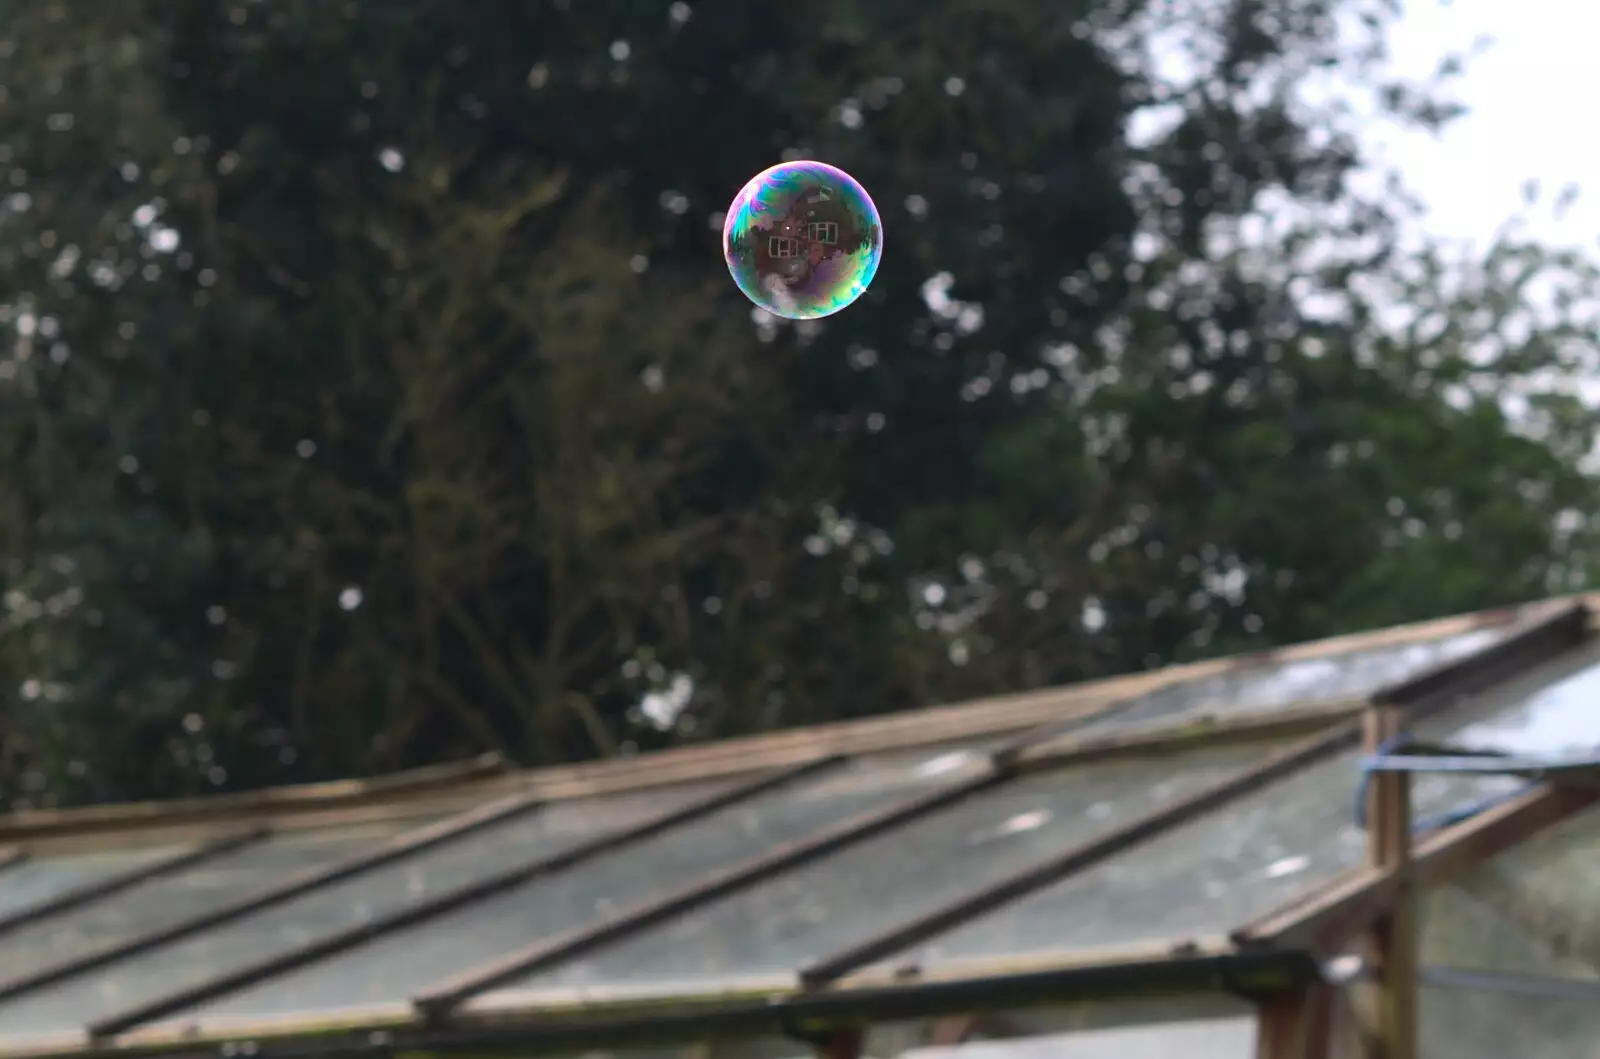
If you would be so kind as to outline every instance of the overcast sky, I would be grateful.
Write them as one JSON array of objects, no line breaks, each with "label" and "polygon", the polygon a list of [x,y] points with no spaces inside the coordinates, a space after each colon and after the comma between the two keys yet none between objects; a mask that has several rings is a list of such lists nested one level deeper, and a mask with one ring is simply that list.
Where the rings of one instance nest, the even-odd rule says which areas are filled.
[{"label": "overcast sky", "polygon": [[1595,40],[1600,33],[1600,4],[1564,0],[1407,0],[1407,13],[1390,38],[1398,71],[1424,76],[1444,51],[1469,49],[1476,37],[1493,39],[1485,51],[1470,62],[1456,94],[1472,111],[1439,138],[1378,133],[1385,158],[1402,172],[1429,207],[1428,228],[1436,235],[1486,241],[1506,218],[1522,209],[1521,188],[1528,179],[1539,179],[1549,200],[1566,184],[1577,184],[1584,192],[1562,223],[1553,219],[1548,202],[1532,212],[1532,230],[1544,241],[1596,247],[1600,234],[1600,137],[1588,126],[1600,93],[1600,64]]}]

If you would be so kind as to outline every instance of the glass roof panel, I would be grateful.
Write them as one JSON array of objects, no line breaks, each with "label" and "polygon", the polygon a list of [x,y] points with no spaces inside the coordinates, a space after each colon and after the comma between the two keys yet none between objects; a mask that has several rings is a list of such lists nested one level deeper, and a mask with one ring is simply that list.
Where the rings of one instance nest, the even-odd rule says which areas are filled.
[{"label": "glass roof panel", "polygon": [[0,1004],[0,1024],[17,1032],[39,1033],[73,1029],[239,967],[420,903],[451,889],[515,867],[520,863],[571,848],[585,840],[679,808],[730,786],[724,781],[656,789],[634,795],[557,803],[482,829],[404,859],[312,891],[291,900],[83,976]]},{"label": "glass roof panel", "polygon": [[1433,667],[1483,649],[1504,635],[1505,627],[1477,629],[1431,641],[1374,647],[1316,658],[1237,666],[1216,674],[1166,686],[1139,697],[1111,713],[1062,730],[1061,735],[1076,738],[1107,733],[1121,727],[1170,721],[1191,714],[1225,717],[1271,712],[1297,706],[1365,696],[1417,675]]},{"label": "glass roof panel", "polygon": [[[1573,652],[1421,726],[1417,735],[1427,740],[1472,749],[1483,749],[1558,760],[1572,756],[1587,757],[1600,752],[1600,727],[1596,727],[1594,702],[1600,695],[1600,642]],[[1420,773],[1413,777],[1414,798],[1420,803],[1464,805],[1490,802],[1513,794],[1529,785],[1520,778]]]},{"label": "glass roof panel", "polygon": [[174,923],[263,889],[302,871],[313,869],[372,846],[396,833],[398,825],[385,824],[289,833],[224,853],[178,872],[149,879],[125,891],[62,914],[45,918],[0,937],[0,982],[7,981]]},{"label": "glass roof panel", "polygon": [[406,998],[416,991],[526,945],[575,929],[695,882],[701,877],[840,824],[855,814],[893,804],[956,781],[985,767],[982,755],[948,751],[868,757],[720,811],[687,827],[673,829],[580,865],[574,870],[540,878],[501,896],[463,908],[188,1012],[189,1017],[274,1015],[286,1012],[319,1011]]},{"label": "glass roof panel", "polygon": [[178,854],[183,847],[170,845],[157,847],[77,854],[32,857],[6,869],[0,879],[0,917],[9,916],[82,887]]},{"label": "glass roof panel", "polygon": [[1600,694],[1600,645],[1589,645],[1525,678],[1506,685],[1503,691],[1484,696],[1476,708],[1468,704],[1465,723],[1452,720],[1451,741],[1463,746],[1494,749],[1517,754],[1561,755],[1593,752],[1600,744],[1596,702]]},{"label": "glass roof panel", "polygon": [[[870,935],[889,919],[907,919],[940,906],[1248,766],[1268,749],[1260,745],[1208,748],[1179,755],[1121,761],[1030,775],[960,802],[864,844],[783,875],[580,960],[509,986],[507,992],[613,985],[674,991],[759,974],[782,974]],[[862,900],[862,894],[882,895],[882,900]]]},{"label": "glass roof panel", "polygon": [[[1361,755],[1353,751],[1314,766],[1242,798],[1213,813],[886,961],[889,966],[967,957],[1004,955],[1226,933],[1359,863],[1365,854],[1365,838],[1354,817]],[[1571,654],[1421,727],[1423,737],[1448,740],[1509,741],[1511,732],[1523,733],[1522,749],[1569,747],[1576,729],[1559,721],[1582,700],[1581,691],[1600,681],[1600,646]],[[1505,794],[1506,780],[1428,776],[1414,785],[1413,806],[1418,821]]]}]

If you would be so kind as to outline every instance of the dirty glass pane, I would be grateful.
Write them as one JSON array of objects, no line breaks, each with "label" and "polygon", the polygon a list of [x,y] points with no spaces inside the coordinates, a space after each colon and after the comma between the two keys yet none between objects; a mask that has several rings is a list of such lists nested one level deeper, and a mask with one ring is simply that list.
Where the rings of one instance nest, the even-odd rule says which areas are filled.
[{"label": "dirty glass pane", "polygon": [[193,1017],[273,1014],[290,1011],[321,1010],[406,998],[416,991],[521,947],[579,927],[689,884],[702,877],[839,824],[855,814],[905,800],[983,768],[982,755],[943,751],[862,759],[726,809],[686,827],[665,832],[578,866],[572,871],[541,878],[507,894],[462,909],[190,1012]]},{"label": "dirty glass pane", "polygon": [[901,1053],[904,1059],[1173,1059],[1253,1059],[1256,1053],[1256,1019],[1250,1016],[1223,1020],[1121,1027],[1013,1039],[971,1042],[963,1045],[917,1049]]},{"label": "dirty glass pane", "polygon": [[666,813],[727,788],[727,781],[657,789],[635,795],[560,803],[497,824],[402,860],[310,892],[286,902],[78,978],[0,1004],[0,1025],[31,1033],[73,1029],[231,970],[422,902],[448,890],[574,846],[597,835]]},{"label": "dirty glass pane", "polygon": [[34,857],[6,869],[0,876],[0,917],[5,917],[53,899],[79,888],[178,854],[183,846],[165,846],[94,853]]},{"label": "dirty glass pane", "polygon": [[949,1030],[940,1019],[874,1024],[867,1032],[864,1054],[882,1059],[1079,1059],[1250,1059],[1254,1056],[1256,1013],[1251,1005],[1224,994],[1206,993],[1142,1000],[1089,1001],[1046,1008],[1031,1007],[973,1012],[962,1044],[939,1044],[939,1035]]},{"label": "dirty glass pane", "polygon": [[1420,1056],[1424,1059],[1516,1059],[1594,1059],[1596,1044],[1600,1039],[1600,997],[1538,995],[1531,990],[1517,992],[1485,989],[1445,988],[1428,985],[1419,990],[1418,1003]]},{"label": "dirty glass pane", "polygon": [[1484,864],[1455,883],[1427,896],[1422,908],[1423,959],[1430,964],[1518,974],[1600,979],[1600,903],[1596,877],[1600,872],[1600,810],[1592,810],[1533,837]]},{"label": "dirty glass pane", "polygon": [[1422,963],[1438,967],[1474,969],[1514,975],[1586,979],[1600,986],[1600,971],[1582,961],[1582,938],[1567,934],[1565,924],[1539,924],[1539,910],[1524,908],[1496,893],[1485,898],[1459,886],[1447,886],[1427,894],[1421,904],[1419,925]]},{"label": "dirty glass pane", "polygon": [[[1361,755],[1351,751],[1242,798],[1200,820],[1144,844],[889,961],[889,965],[1219,934],[1245,923],[1363,860],[1366,840],[1354,817]],[[1574,737],[1572,712],[1600,678],[1600,650],[1590,649],[1507,685],[1423,727],[1426,738],[1501,744],[1523,739],[1520,749],[1566,747]],[[1506,793],[1503,781],[1431,776],[1414,785],[1414,808],[1418,819],[1437,817]]]},{"label": "dirty glass pane", "polygon": [[1166,686],[1138,698],[1114,712],[1065,729],[1062,734],[1077,738],[1108,733],[1122,727],[1169,721],[1187,715],[1226,717],[1275,711],[1295,706],[1365,696],[1442,664],[1485,648],[1503,635],[1503,628],[1481,628],[1434,641],[1378,647],[1312,659],[1239,666],[1214,675]]},{"label": "dirty glass pane", "polygon": [[590,956],[507,987],[509,991],[616,985],[674,991],[757,974],[784,974],[853,943],[883,927],[890,909],[895,920],[913,918],[1244,768],[1269,750],[1260,746],[1235,746],[1030,775],[963,801],[885,835],[725,899]]},{"label": "dirty glass pane", "polygon": [[[92,952],[222,905],[303,872],[356,853],[392,836],[401,826],[387,824],[292,833],[249,845],[171,874],[150,879],[120,893],[60,915],[48,917],[0,937],[0,983]],[[0,1013],[0,1025],[8,1022]]]}]

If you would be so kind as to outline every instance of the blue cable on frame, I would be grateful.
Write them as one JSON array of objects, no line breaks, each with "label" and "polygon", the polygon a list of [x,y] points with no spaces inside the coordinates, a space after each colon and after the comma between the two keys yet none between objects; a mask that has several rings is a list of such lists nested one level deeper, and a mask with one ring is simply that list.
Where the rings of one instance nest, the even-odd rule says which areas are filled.
[{"label": "blue cable on frame", "polygon": [[1600,771],[1600,756],[1562,756],[1558,758],[1532,758],[1491,750],[1466,749],[1422,743],[1407,735],[1401,735],[1380,745],[1377,752],[1361,761],[1361,778],[1356,797],[1355,816],[1358,827],[1365,829],[1367,797],[1373,772],[1406,772],[1509,777],[1520,776],[1525,781],[1512,790],[1413,823],[1413,833],[1427,833],[1457,824],[1519,797],[1544,780],[1564,772]]}]

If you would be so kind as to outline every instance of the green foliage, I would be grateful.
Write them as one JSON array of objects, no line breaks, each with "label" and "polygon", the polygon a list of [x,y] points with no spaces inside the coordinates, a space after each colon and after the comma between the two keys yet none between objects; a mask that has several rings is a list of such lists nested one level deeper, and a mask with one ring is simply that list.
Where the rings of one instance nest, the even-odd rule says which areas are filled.
[{"label": "green foliage", "polygon": [[[168,795],[408,766],[494,747],[543,763],[881,711],[1522,599],[1588,584],[1591,412],[1561,387],[1593,352],[1588,265],[1507,241],[1483,262],[1396,250],[1397,198],[1365,201],[1346,181],[1360,160],[1336,108],[1311,109],[1294,89],[1334,63],[1412,122],[1435,123],[1450,111],[1430,88],[1380,85],[1366,55],[1331,31],[1361,0],[1234,0],[1226,5],[897,2],[468,5],[53,1],[0,15],[0,163],[11,197],[0,202],[0,576],[0,795],[15,805]],[[887,258],[871,293],[845,315],[798,327],[749,316],[716,255],[721,209],[742,180],[788,152],[824,157],[859,176],[885,212]],[[1164,80],[1151,54],[1191,50],[1193,84]]]}]

